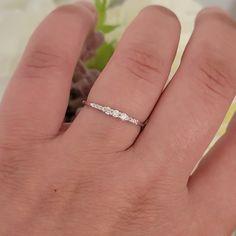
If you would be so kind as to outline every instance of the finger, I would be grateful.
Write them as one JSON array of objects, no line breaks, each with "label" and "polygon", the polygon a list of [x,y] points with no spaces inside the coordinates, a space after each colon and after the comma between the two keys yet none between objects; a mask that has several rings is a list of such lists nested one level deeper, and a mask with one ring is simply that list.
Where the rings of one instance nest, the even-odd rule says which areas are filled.
[{"label": "finger", "polygon": [[231,232],[236,226],[235,220],[236,218],[236,186],[235,188],[236,171],[236,114],[234,119],[229,128],[227,132],[217,143],[206,156],[197,169],[189,181],[189,188],[192,194],[193,199],[196,203],[197,207],[203,211],[205,211],[204,208],[208,210],[210,209],[211,217],[219,219],[227,228]]},{"label": "finger", "polygon": [[[145,121],[152,110],[160,94],[167,79],[176,51],[178,43],[180,30],[179,22],[174,14],[165,8],[157,6],[149,6],[143,10],[129,27],[118,46],[116,51],[110,62],[97,81],[89,95],[88,100],[100,104],[112,107],[126,113],[131,116],[141,121]],[[86,134],[89,138],[90,145],[102,146],[103,150],[116,151],[128,148],[132,144],[139,133],[141,129],[136,126],[107,116],[88,107],[85,107],[70,128],[68,135],[73,135],[75,140],[81,139],[88,140],[80,137]]]},{"label": "finger", "polygon": [[[1,120],[3,127],[1,127],[1,133],[5,128],[17,130],[18,133],[30,134],[31,136],[44,137],[50,137],[55,135],[60,129],[65,113],[68,101],[71,81],[74,69],[85,40],[87,36],[94,26],[96,17],[92,5],[84,2],[71,5],[61,6],[48,16],[40,25],[34,33],[26,49],[20,64],[14,75],[3,100],[1,107]],[[8,129],[6,132],[10,133]]]},{"label": "finger", "polygon": [[144,131],[137,142],[136,148],[139,150],[147,150],[149,158],[155,158],[157,164],[160,165],[160,161],[167,165],[171,174],[179,175],[186,183],[191,172],[213,138],[225,115],[235,95],[236,87],[235,69],[236,65],[236,46],[235,42],[236,38],[236,26],[226,13],[221,10],[215,8],[202,11],[197,18],[195,30],[189,43],[186,49],[179,69],[174,78],[163,94]]}]

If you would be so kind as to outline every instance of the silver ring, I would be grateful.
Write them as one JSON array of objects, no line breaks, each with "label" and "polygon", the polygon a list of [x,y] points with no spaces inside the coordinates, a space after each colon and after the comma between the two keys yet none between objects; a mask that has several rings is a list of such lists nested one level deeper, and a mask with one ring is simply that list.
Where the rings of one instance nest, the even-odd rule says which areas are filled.
[{"label": "silver ring", "polygon": [[83,104],[97,110],[102,112],[107,115],[121,120],[124,121],[131,123],[137,126],[143,127],[146,125],[138,120],[132,117],[127,114],[116,109],[111,108],[107,106],[103,106],[99,104],[93,102],[83,101]]}]

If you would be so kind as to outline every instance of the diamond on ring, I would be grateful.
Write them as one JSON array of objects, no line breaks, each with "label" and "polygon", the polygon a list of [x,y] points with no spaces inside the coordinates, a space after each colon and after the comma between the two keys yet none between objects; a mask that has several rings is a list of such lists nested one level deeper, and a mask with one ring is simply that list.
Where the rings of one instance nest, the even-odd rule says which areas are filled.
[{"label": "diamond on ring", "polygon": [[119,119],[123,121],[126,121],[138,126],[143,127],[144,125],[145,124],[136,119],[132,117],[131,117],[127,114],[116,109],[111,108],[107,106],[103,106],[99,104],[91,102],[85,101],[83,101],[84,104],[90,107],[100,111],[109,116],[111,116],[115,118]]}]

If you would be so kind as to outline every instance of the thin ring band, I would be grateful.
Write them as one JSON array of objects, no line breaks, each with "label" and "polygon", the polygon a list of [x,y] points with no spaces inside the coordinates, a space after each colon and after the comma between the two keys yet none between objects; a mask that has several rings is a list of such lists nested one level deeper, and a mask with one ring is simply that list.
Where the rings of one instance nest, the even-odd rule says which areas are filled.
[{"label": "thin ring band", "polygon": [[131,123],[137,126],[143,127],[146,125],[138,120],[132,117],[127,114],[115,109],[105,106],[103,106],[99,104],[93,102],[89,102],[84,100],[83,103],[85,105],[102,112],[107,115],[121,120],[124,121]]}]

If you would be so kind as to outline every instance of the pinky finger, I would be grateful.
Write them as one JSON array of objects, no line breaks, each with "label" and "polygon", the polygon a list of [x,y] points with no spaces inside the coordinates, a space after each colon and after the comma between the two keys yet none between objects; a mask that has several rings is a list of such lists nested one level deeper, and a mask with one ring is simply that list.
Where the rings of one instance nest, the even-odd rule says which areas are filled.
[{"label": "pinky finger", "polygon": [[223,232],[226,229],[230,234],[236,227],[236,187],[235,183],[236,177],[236,115],[235,115],[229,127],[227,132],[216,144],[203,160],[189,181],[189,188],[195,202],[200,215],[203,215],[207,217],[207,223],[211,219],[217,220],[222,229],[222,234],[218,235],[225,235]]}]

